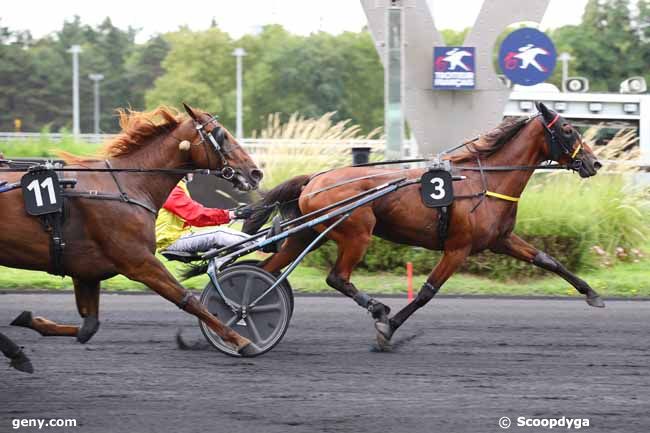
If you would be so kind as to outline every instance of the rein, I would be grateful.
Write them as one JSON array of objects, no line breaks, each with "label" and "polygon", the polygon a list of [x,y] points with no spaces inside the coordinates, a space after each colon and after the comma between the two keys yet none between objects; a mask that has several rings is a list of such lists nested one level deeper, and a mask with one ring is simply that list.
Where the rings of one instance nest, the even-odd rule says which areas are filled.
[{"label": "rein", "polygon": [[[97,172],[118,173],[122,172],[127,173],[154,174],[192,174],[211,175],[222,176],[222,170],[200,169],[166,169],[126,168],[80,168],[56,167],[49,163],[32,165],[24,168],[13,167],[5,168],[0,167],[0,172],[25,172],[45,169],[60,172]],[[19,165],[24,163],[10,160],[0,160],[0,165],[4,164],[13,165]]]},{"label": "rein", "polygon": [[[479,198],[492,197],[515,203],[519,201],[519,197],[514,197],[487,190],[486,172],[522,171],[541,170],[577,170],[581,167],[582,161],[574,159],[582,148],[582,144],[579,140],[575,149],[566,149],[564,145],[558,142],[555,132],[552,128],[560,117],[559,113],[547,124],[539,112],[538,114],[529,116],[528,121],[538,117],[550,137],[551,145],[554,153],[558,147],[571,157],[571,163],[567,164],[514,165],[510,166],[490,166],[486,167],[482,165],[479,157],[477,156],[477,166],[454,166],[453,168],[462,171],[477,171],[481,173],[482,182],[484,187],[483,191],[472,194],[456,196],[456,198]],[[421,158],[371,162],[343,167],[368,167],[409,163],[426,162],[455,151],[465,146],[471,151],[469,145],[479,140],[480,135],[443,151],[435,158]],[[308,197],[342,186],[358,181],[387,175],[387,173],[381,173],[344,180],[288,201],[255,207],[255,209],[269,209],[289,204],[297,201],[302,197]],[[330,169],[315,174],[309,177],[308,182],[318,176],[334,170]],[[411,169],[403,169],[389,174],[403,172]],[[483,201],[482,199],[472,210],[472,213]]]}]

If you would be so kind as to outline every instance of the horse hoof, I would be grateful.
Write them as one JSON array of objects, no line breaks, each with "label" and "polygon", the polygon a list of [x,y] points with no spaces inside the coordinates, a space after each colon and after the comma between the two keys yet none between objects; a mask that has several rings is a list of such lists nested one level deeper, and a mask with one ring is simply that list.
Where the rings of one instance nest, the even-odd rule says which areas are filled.
[{"label": "horse hoof", "polygon": [[10,324],[12,326],[16,326],[30,328],[32,327],[32,313],[29,311],[24,311],[14,319]]},{"label": "horse hoof", "polygon": [[20,371],[31,374],[35,371],[32,364],[28,357],[24,353],[21,349],[16,355],[12,357],[10,362],[10,366]]},{"label": "horse hoof", "polygon": [[77,334],[77,341],[83,344],[89,341],[92,337],[97,331],[99,327],[100,323],[96,316],[88,316],[83,319],[83,323]]},{"label": "horse hoof", "polygon": [[588,296],[586,297],[586,301],[590,306],[598,308],[604,308],[605,304],[601,297],[599,295],[596,295],[592,296]]},{"label": "horse hoof", "polygon": [[242,357],[254,357],[258,356],[262,354],[262,350],[252,342],[248,344],[239,349],[238,352]]},{"label": "horse hoof", "polygon": [[378,346],[379,351],[386,352],[390,352],[392,349],[392,345],[390,339],[386,338],[386,337],[382,332],[378,331],[376,334],[377,348]]},{"label": "horse hoof", "polygon": [[382,335],[386,340],[390,340],[391,339],[394,332],[394,330],[390,325],[389,323],[377,322],[376,321],[375,326],[375,327],[378,333]]}]

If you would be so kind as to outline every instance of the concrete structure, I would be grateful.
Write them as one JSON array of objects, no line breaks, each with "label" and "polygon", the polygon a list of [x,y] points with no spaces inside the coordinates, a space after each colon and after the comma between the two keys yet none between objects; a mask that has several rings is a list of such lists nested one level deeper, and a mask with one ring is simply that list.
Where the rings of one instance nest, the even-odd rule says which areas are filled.
[{"label": "concrete structure", "polygon": [[[433,47],[446,45],[438,31],[426,0],[361,0],[381,60],[386,66],[386,15],[389,8],[402,7],[403,21],[403,54],[405,115],[422,154],[434,154],[451,145],[487,129],[501,120],[510,90],[501,83],[493,66],[494,45],[497,38],[506,27],[513,23],[525,21],[540,22],[550,0],[495,0],[485,1],[473,27],[462,45],[476,47],[476,87],[474,91],[433,90],[431,85],[433,69]],[[433,11],[435,16],[435,0],[433,0]]]}]

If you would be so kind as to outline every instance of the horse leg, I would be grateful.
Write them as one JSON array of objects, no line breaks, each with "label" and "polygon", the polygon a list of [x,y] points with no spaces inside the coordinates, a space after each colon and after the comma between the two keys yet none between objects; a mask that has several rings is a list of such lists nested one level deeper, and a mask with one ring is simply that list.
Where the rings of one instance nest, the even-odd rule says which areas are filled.
[{"label": "horse leg", "polygon": [[77,308],[79,313],[83,320],[77,334],[77,340],[83,344],[90,340],[97,331],[99,327],[100,323],[98,319],[99,307],[100,285],[100,281],[85,281],[77,279],[73,279]]},{"label": "horse leg", "polygon": [[118,271],[130,279],[144,284],[166,299],[173,303],[183,310],[195,316],[205,323],[227,343],[232,345],[241,356],[254,356],[260,353],[259,347],[224,324],[206,309],[192,293],[185,289],[153,255],[149,255],[141,261],[137,261],[124,263],[122,267],[118,267]]},{"label": "horse leg", "polygon": [[361,291],[350,281],[352,272],[364,256],[370,243],[375,222],[375,216],[369,208],[356,213],[338,228],[331,232],[330,237],[337,242],[338,250],[337,260],[325,281],[328,285],[354,300],[358,305],[370,312],[374,320],[381,323],[387,323],[390,308]]},{"label": "horse leg", "polygon": [[[294,261],[297,256],[304,250],[315,237],[313,232],[308,231],[305,233],[299,233],[293,236],[290,236],[277,253],[274,254],[262,262],[261,267],[265,270],[273,274],[275,274]],[[314,249],[318,248],[319,244]]]},{"label": "horse leg", "polygon": [[34,370],[31,362],[22,349],[4,334],[0,333],[0,350],[6,357],[10,359],[10,366],[20,371],[29,373],[33,373]]},{"label": "horse leg", "polygon": [[73,279],[75,291],[75,296],[78,310],[83,320],[81,327],[73,325],[59,324],[43,317],[34,317],[30,311],[23,311],[10,325],[24,327],[35,330],[43,336],[66,336],[77,337],[78,341],[85,344],[95,334],[99,327],[98,314],[100,286],[99,281],[85,281]]},{"label": "horse leg", "polygon": [[606,306],[599,294],[584,281],[569,271],[553,257],[539,250],[514,234],[511,234],[498,244],[492,251],[499,253],[508,255],[515,258],[535,265],[541,268],[552,272],[560,276],[568,282],[580,293],[586,296],[586,301],[590,306],[602,308]]},{"label": "horse leg", "polygon": [[419,291],[415,299],[408,304],[385,323],[376,323],[377,339],[380,347],[387,347],[395,331],[416,311],[425,305],[432,299],[447,280],[462,264],[469,254],[470,247],[450,250],[445,250],[442,258],[430,274],[426,282]]}]

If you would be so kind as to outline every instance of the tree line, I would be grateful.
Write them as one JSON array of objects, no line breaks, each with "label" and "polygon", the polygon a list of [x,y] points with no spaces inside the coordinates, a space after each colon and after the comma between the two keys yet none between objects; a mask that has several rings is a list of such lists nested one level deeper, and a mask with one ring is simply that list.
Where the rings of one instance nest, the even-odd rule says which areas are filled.
[{"label": "tree line", "polygon": [[[130,107],[140,110],[163,104],[178,106],[184,101],[219,115],[224,124],[234,128],[235,86],[235,58],[231,55],[235,47],[243,47],[247,53],[244,62],[244,125],[246,136],[263,127],[267,114],[299,112],[307,116],[316,116],[335,110],[339,119],[351,119],[367,132],[383,124],[383,69],[368,30],[335,35],[320,32],[305,36],[294,35],[278,25],[264,26],[260,32],[235,39],[220,29],[215,21],[208,30],[196,31],[183,27],[176,31],[154,36],[143,43],[136,43],[137,29],[119,29],[107,18],[95,27],[83,23],[76,17],[64,23],[62,29],[50,35],[35,40],[28,31],[7,28],[0,20],[0,105],[0,131],[14,130],[14,119],[21,118],[23,131],[70,129],[72,108],[71,45],[82,45],[83,52],[80,57],[81,132],[92,132],[93,101],[91,73],[102,73],[105,78],[101,82],[102,132],[116,132],[119,128],[112,110],[118,107]],[[566,51],[572,55],[571,75],[588,76],[594,91],[617,91],[620,81],[634,75],[643,75],[650,80],[650,0],[589,0],[580,24],[560,27],[549,32],[559,52]],[[442,34],[447,44],[462,44],[466,29],[462,31],[444,30]],[[560,85],[560,72],[558,67],[550,81]]]}]

